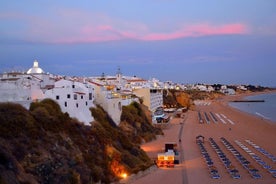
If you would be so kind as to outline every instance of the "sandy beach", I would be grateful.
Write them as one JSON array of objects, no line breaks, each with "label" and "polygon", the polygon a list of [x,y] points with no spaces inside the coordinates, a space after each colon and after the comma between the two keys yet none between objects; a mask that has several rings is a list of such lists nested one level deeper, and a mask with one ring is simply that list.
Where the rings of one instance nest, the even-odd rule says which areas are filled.
[{"label": "sandy beach", "polygon": [[[238,110],[228,106],[228,101],[243,97],[241,96],[227,96],[221,99],[210,101],[206,101],[196,105],[196,110],[184,113],[185,118],[175,118],[171,120],[171,124],[168,128],[164,129],[164,136],[159,137],[157,140],[144,144],[141,146],[151,158],[156,158],[157,154],[163,151],[165,142],[178,142],[181,135],[181,141],[178,147],[180,152],[180,164],[172,168],[160,168],[156,169],[144,176],[128,182],[134,184],[157,183],[161,184],[170,183],[186,183],[190,184],[207,183],[235,183],[239,184],[250,183],[264,183],[269,184],[276,183],[276,178],[253,159],[252,155],[258,156],[263,161],[274,169],[276,169],[276,162],[273,161],[245,141],[249,140],[264,149],[271,154],[276,156],[276,123],[261,118]],[[254,179],[250,174],[227,148],[221,141],[221,137],[227,139],[234,147],[238,151],[249,161],[254,168],[258,169],[261,179]],[[204,145],[218,170],[221,179],[212,179],[206,163],[201,154],[198,144],[196,144],[196,136],[201,135],[205,137]],[[209,137],[213,139],[225,154],[232,164],[238,170],[241,177],[240,179],[233,179],[227,171],[223,163],[209,142]],[[201,113],[204,121],[203,125],[199,123],[198,114],[199,110]],[[249,149],[249,152],[239,146],[235,141],[239,141]],[[208,114],[209,122],[206,120],[204,113]],[[210,111],[216,118],[211,117]]]}]

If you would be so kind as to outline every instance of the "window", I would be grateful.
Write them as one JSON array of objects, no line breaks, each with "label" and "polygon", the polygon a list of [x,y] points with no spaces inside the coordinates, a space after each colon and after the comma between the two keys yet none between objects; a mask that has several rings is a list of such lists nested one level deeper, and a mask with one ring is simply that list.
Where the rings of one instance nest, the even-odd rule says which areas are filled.
[{"label": "window", "polygon": [[88,103],[86,100],[86,105],[87,107]]},{"label": "window", "polygon": [[81,95],[81,99],[83,99],[83,95]]},{"label": "window", "polygon": [[89,93],[89,100],[92,100],[92,93]]},{"label": "window", "polygon": [[75,85],[73,83],[72,88],[75,88]]},{"label": "window", "polygon": [[67,94],[67,98],[70,99],[70,94]]},{"label": "window", "polygon": [[118,109],[121,111],[122,110],[122,106],[120,101],[118,104]]},{"label": "window", "polygon": [[76,103],[76,107],[78,108],[78,103]]},{"label": "window", "polygon": [[74,100],[77,100],[77,94],[74,94]]},{"label": "window", "polygon": [[57,95],[56,98],[56,100],[59,100],[59,95]]},{"label": "window", "polygon": [[66,108],[67,106],[67,102],[66,101],[64,105],[65,105]]}]

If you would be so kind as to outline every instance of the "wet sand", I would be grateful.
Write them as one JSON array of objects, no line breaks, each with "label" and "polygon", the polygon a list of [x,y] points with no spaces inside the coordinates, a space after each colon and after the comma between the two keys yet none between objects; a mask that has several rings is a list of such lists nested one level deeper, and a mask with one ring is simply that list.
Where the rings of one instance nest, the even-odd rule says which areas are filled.
[{"label": "wet sand", "polygon": [[[242,112],[227,105],[229,100],[239,99],[243,96],[228,97],[217,100],[209,101],[208,105],[200,104],[196,106],[196,110],[185,113],[185,118],[174,118],[168,128],[164,130],[165,135],[156,140],[141,146],[151,158],[156,158],[157,153],[164,151],[164,142],[179,142],[179,132],[183,122],[183,127],[179,149],[181,153],[182,162],[174,168],[159,168],[142,177],[129,182],[134,184],[157,183],[161,184],[174,183],[186,183],[190,184],[207,183],[235,183],[239,184],[248,183],[264,183],[268,184],[276,183],[276,178],[273,178],[271,174],[260,165],[247,153],[238,146],[234,141],[239,140],[269,165],[276,169],[276,163],[269,159],[249,145],[244,141],[249,139],[276,157],[276,122],[272,122],[250,114]],[[262,177],[261,179],[253,179],[248,172],[225,147],[220,140],[221,136],[225,138],[258,170]],[[221,179],[211,179],[208,168],[204,160],[196,143],[196,136],[201,135],[205,137],[205,146],[220,174]],[[241,176],[241,179],[233,179],[229,174],[208,141],[211,136],[231,161],[233,165],[237,168]],[[210,124],[204,123],[200,125],[198,118],[198,110],[202,113],[204,121],[204,111],[208,114],[210,120]],[[211,111],[217,118],[218,122],[215,122],[210,115]],[[217,114],[220,116],[222,121],[215,115]]]}]

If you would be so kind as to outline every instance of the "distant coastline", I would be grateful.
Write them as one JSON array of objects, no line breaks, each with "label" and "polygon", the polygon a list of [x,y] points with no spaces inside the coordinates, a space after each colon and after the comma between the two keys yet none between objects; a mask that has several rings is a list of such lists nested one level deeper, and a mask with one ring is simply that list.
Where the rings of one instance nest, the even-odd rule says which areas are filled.
[{"label": "distant coastline", "polygon": [[[256,116],[262,119],[265,119],[273,123],[275,123],[276,121],[276,117],[273,112],[275,107],[275,105],[273,108],[272,102],[269,100],[263,99],[275,94],[276,94],[276,90],[269,90],[271,91],[259,92],[253,92],[245,94],[237,95],[232,98],[228,100],[228,105],[233,108],[243,112],[251,115]],[[272,98],[275,99],[275,98],[276,97]]]},{"label": "distant coastline", "polygon": [[265,100],[232,100],[234,101],[230,101],[233,102],[265,102]]}]

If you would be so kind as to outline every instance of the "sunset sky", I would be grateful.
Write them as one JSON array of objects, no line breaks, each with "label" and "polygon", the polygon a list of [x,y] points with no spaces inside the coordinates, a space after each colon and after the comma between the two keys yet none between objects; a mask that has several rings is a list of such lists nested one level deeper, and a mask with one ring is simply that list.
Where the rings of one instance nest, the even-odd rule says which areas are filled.
[{"label": "sunset sky", "polygon": [[164,81],[169,80],[182,83],[199,83],[252,84],[270,86],[276,86],[276,0],[270,0],[144,0],[115,0],[111,1],[87,0],[78,1],[66,0],[32,0],[16,1],[0,0],[0,73],[13,70],[26,70],[32,66],[33,60],[37,59],[44,71],[55,74],[75,76],[94,76],[103,74],[114,75],[119,66],[124,75],[135,75],[147,79],[154,77]]}]

